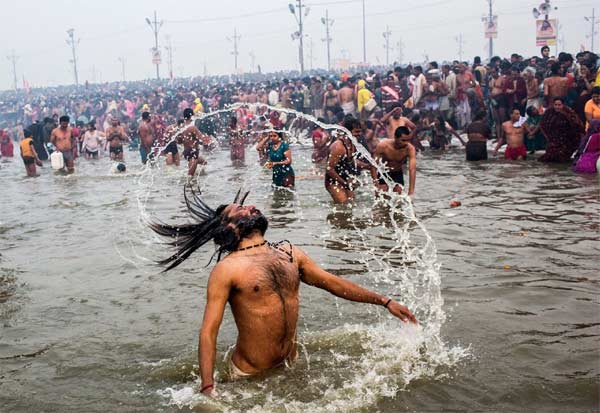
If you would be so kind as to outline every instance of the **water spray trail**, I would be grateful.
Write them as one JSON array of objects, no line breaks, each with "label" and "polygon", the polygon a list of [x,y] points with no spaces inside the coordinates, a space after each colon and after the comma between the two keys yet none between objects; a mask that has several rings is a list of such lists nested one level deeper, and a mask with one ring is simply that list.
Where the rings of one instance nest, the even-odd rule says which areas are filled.
[{"label": "water spray trail", "polygon": [[[390,295],[396,297],[415,312],[420,322],[420,327],[405,326],[401,328],[383,318],[377,323],[369,325],[352,324],[326,331],[306,332],[300,336],[308,361],[310,351],[316,351],[330,334],[342,341],[347,334],[359,335],[362,350],[359,356],[343,355],[326,362],[322,370],[312,368],[303,385],[316,385],[333,382],[332,375],[342,384],[330,384],[326,391],[315,394],[314,401],[289,400],[290,395],[278,397],[272,393],[277,387],[277,378],[267,379],[260,386],[255,382],[246,383],[240,388],[235,385],[222,384],[220,395],[229,405],[228,410],[254,411],[280,411],[283,404],[287,411],[341,411],[362,410],[374,405],[380,397],[392,397],[416,378],[436,378],[440,368],[452,367],[468,355],[468,350],[448,346],[441,337],[441,328],[445,320],[437,253],[434,241],[423,224],[417,217],[411,199],[403,192],[399,194],[392,191],[395,185],[386,172],[386,166],[375,161],[367,150],[343,127],[320,122],[312,116],[287,109],[260,104],[243,104],[239,103],[221,110],[193,117],[193,121],[214,118],[222,122],[221,114],[230,114],[240,108],[250,108],[257,113],[261,111],[286,113],[288,127],[280,130],[269,128],[268,131],[284,132],[291,136],[299,136],[302,129],[301,119],[321,127],[333,136],[344,134],[351,140],[358,153],[378,171],[388,185],[389,191],[380,194],[377,204],[384,207],[394,243],[384,252],[371,247],[367,229],[360,229],[353,218],[354,231],[359,235],[361,261],[367,268],[367,275],[391,288]],[[157,169],[146,168],[139,181],[144,188],[138,195],[138,206],[142,212],[140,222],[148,219],[147,206]],[[259,168],[248,168],[256,172],[244,175],[244,184],[249,188],[260,184]],[[370,215],[369,223],[377,230],[373,207],[362,211]],[[265,397],[248,405],[248,395],[261,394]],[[171,138],[161,150],[186,131],[182,127]],[[302,208],[302,200],[296,191],[294,198],[298,208]],[[342,320],[342,310],[336,300],[335,305]],[[268,132],[263,130],[247,132],[253,135]],[[172,403],[179,405],[175,396],[171,395]],[[359,214],[356,208],[351,214]],[[329,230],[331,235],[325,238],[336,236]],[[398,379],[390,381],[390,376]],[[400,264],[393,263],[399,259]]]}]

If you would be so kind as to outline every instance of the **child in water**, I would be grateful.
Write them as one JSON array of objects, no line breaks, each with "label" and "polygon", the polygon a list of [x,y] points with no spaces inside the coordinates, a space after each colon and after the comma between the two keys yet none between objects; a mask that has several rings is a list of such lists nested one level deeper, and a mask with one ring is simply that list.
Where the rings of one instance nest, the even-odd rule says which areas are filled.
[{"label": "child in water", "polygon": [[24,132],[24,137],[20,144],[20,152],[27,172],[27,176],[31,177],[35,177],[39,176],[36,170],[36,165],[41,167],[44,164],[39,160],[38,155],[35,149],[32,137],[32,133],[26,129]]}]

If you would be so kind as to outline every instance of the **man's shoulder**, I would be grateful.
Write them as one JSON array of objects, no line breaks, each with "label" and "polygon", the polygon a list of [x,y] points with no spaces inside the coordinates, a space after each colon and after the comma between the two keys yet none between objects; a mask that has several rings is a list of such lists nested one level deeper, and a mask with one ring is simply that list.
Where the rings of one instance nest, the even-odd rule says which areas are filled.
[{"label": "man's shoulder", "polygon": [[375,149],[376,152],[381,153],[381,152],[390,148],[391,148],[392,139],[387,138],[385,139],[380,140]]},{"label": "man's shoulder", "polygon": [[300,260],[305,257],[307,256],[306,252],[301,248],[294,244],[290,242],[289,244],[293,252],[294,257]]},{"label": "man's shoulder", "polygon": [[230,255],[219,261],[213,268],[211,272],[210,277],[225,278],[234,275],[235,271],[240,268],[240,261],[239,257],[231,256]]}]

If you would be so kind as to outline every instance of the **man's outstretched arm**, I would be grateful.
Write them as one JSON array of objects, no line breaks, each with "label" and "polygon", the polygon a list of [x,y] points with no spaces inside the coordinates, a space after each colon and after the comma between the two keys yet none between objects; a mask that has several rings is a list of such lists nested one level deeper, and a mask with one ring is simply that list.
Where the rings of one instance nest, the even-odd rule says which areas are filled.
[{"label": "man's outstretched arm", "polygon": [[414,323],[418,323],[415,317],[408,308],[386,297],[371,291],[348,280],[339,277],[327,272],[321,268],[305,253],[300,249],[294,246],[294,253],[299,261],[299,268],[301,272],[301,280],[307,284],[323,289],[339,297],[347,300],[385,306],[390,312],[390,313],[403,321],[409,321]]},{"label": "man's outstretched arm", "polygon": [[208,282],[207,291],[207,298],[202,326],[199,335],[199,341],[198,352],[201,383],[201,390],[208,395],[212,394],[214,383],[213,377],[216,354],[216,344],[218,333],[223,317],[225,306],[227,302],[231,285],[230,279],[224,270],[222,265],[217,265],[212,271]]}]

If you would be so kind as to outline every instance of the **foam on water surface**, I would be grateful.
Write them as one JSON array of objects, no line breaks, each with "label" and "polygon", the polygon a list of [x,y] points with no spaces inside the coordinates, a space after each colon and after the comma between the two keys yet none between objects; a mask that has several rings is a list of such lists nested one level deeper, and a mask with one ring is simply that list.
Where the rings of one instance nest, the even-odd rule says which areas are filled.
[{"label": "foam on water surface", "polygon": [[[451,375],[452,368],[467,356],[467,351],[459,347],[447,348],[438,340],[431,340],[425,328],[419,326],[405,325],[399,328],[397,320],[389,320],[370,325],[356,324],[345,324],[333,330],[308,332],[299,337],[309,352],[310,362],[304,357],[291,369],[281,369],[263,377],[242,381],[217,384],[215,398],[220,404],[220,411],[235,412],[335,412],[358,411],[374,406],[381,398],[396,396],[399,391],[404,391],[413,380],[442,380]],[[170,405],[193,408],[212,402],[210,398],[197,393],[199,382],[175,388],[168,388],[160,392],[168,401]]]}]

